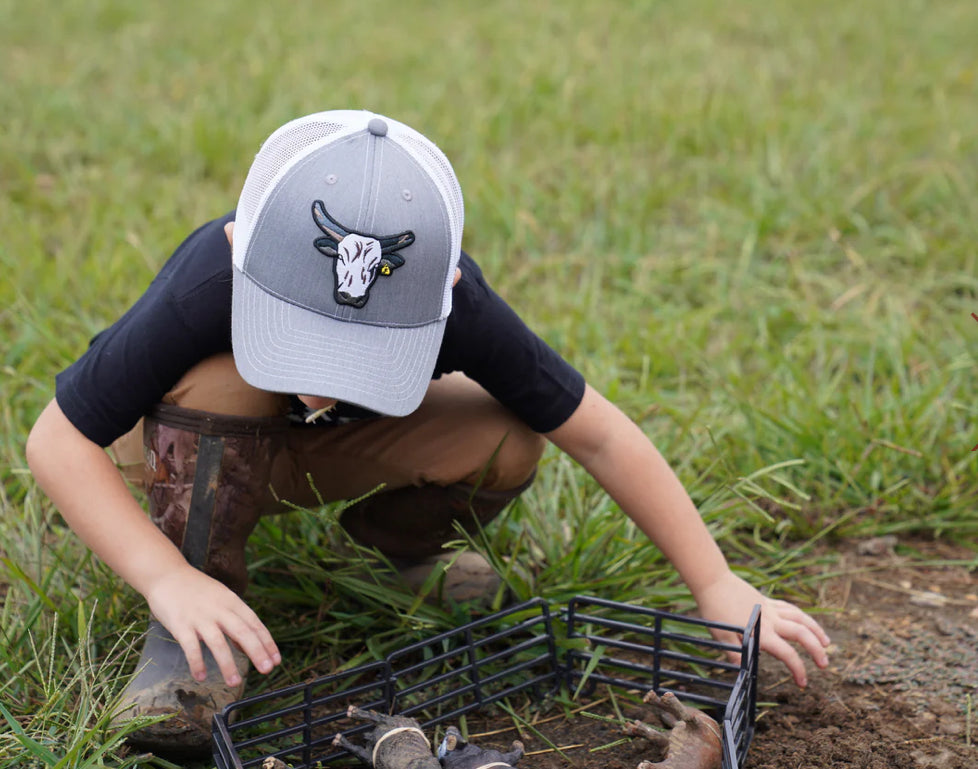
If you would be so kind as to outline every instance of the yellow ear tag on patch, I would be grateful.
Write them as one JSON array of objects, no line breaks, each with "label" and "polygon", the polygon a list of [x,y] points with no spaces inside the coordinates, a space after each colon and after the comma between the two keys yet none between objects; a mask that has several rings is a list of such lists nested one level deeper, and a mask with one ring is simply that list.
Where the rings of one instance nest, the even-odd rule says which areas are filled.
[{"label": "yellow ear tag on patch", "polygon": [[383,264],[381,268],[381,273],[386,276],[388,276],[391,274],[391,270],[388,264]]}]

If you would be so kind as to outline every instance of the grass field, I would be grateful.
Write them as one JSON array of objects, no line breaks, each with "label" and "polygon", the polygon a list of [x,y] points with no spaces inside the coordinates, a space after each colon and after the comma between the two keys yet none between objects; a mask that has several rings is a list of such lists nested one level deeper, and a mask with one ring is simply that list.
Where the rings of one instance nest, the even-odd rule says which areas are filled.
[{"label": "grass field", "polygon": [[[525,319],[640,423],[677,469],[731,559],[759,584],[804,597],[812,584],[796,574],[818,542],[896,532],[976,542],[978,410],[973,344],[978,340],[978,195],[978,6],[970,0],[669,2],[431,2],[283,3],[0,0],[0,468],[0,767],[168,766],[121,751],[107,716],[132,667],[131,648],[143,624],[143,601],[79,546],[29,476],[23,456],[25,435],[53,391],[54,376],[135,299],[188,229],[233,207],[251,158],[264,137],[291,117],[328,108],[369,108],[411,123],[437,142],[452,160],[466,195],[466,248]],[[375,585],[333,554],[335,512],[327,508],[266,521],[253,539],[253,605],[276,634],[288,657],[280,672],[255,686],[272,688],[381,654],[406,636],[449,626],[460,619]],[[511,558],[513,589],[559,601],[579,591],[685,610],[691,601],[672,573],[596,486],[564,458],[549,453],[539,481],[479,546]]]}]

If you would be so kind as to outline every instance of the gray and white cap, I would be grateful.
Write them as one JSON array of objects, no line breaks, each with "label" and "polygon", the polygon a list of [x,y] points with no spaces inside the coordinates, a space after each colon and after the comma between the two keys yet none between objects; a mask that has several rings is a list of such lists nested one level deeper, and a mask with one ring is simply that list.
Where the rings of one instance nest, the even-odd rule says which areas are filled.
[{"label": "gray and white cap", "polygon": [[461,190],[449,161],[431,141],[403,123],[365,111],[321,112],[291,121],[274,132],[262,145],[248,173],[237,208],[233,242],[232,345],[237,368],[248,383],[263,390],[334,398],[392,416],[403,416],[417,409],[429,385],[451,308],[453,280],[461,249],[463,206]]}]

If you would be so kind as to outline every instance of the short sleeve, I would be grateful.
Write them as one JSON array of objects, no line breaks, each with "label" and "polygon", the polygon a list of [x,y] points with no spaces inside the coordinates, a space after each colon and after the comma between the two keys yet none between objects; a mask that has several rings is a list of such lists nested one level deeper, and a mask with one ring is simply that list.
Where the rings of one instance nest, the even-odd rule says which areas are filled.
[{"label": "short sleeve", "polygon": [[461,265],[462,277],[453,294],[453,304],[435,374],[459,370],[475,381],[537,432],[548,432],[562,425],[580,404],[586,387],[584,377],[525,323],[512,308],[489,286],[475,262],[464,253]]},{"label": "short sleeve", "polygon": [[133,427],[177,382],[190,368],[205,358],[230,349],[231,255],[222,225],[233,217],[229,214],[198,229],[183,242],[137,302],[111,326],[97,335],[80,358],[56,377],[56,399],[63,412],[76,428],[98,445],[106,446]]}]

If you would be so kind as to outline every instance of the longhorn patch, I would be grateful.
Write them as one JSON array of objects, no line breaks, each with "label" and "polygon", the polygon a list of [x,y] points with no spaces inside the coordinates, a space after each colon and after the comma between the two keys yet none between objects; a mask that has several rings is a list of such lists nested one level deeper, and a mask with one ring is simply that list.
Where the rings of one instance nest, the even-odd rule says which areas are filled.
[{"label": "longhorn patch", "polygon": [[378,236],[357,232],[343,226],[330,216],[321,200],[316,200],[312,206],[312,215],[318,227],[326,236],[315,239],[314,245],[323,254],[333,258],[335,280],[334,297],[337,303],[359,308],[363,307],[369,299],[369,291],[379,275],[388,276],[405,262],[404,258],[395,252],[415,242],[414,232],[406,231],[396,235]]}]

